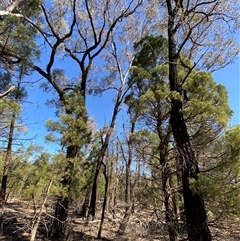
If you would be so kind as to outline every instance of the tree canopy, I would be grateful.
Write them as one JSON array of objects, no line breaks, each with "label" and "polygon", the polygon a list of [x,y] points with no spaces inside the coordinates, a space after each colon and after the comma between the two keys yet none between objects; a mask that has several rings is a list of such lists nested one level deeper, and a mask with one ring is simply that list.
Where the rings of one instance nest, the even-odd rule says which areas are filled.
[{"label": "tree canopy", "polygon": [[[214,80],[213,71],[223,68],[234,61],[240,49],[235,37],[240,25],[240,4],[238,0],[230,1],[219,0],[203,1],[162,0],[158,1],[75,0],[55,1],[34,0],[26,1],[18,0],[12,1],[4,0],[0,5],[0,138],[1,142],[0,157],[1,162],[0,229],[3,236],[7,221],[3,203],[11,202],[11,197],[20,200],[28,200],[33,210],[26,228],[31,241],[35,240],[38,230],[45,230],[47,237],[68,240],[74,231],[71,226],[76,222],[71,217],[83,216],[89,222],[100,219],[96,237],[101,238],[110,215],[116,222],[118,235],[123,235],[130,230],[133,215],[140,219],[139,211],[153,212],[145,222],[149,229],[154,222],[154,230],[161,230],[160,224],[166,227],[168,240],[175,241],[181,238],[193,241],[211,241],[215,231],[214,222],[238,221],[240,195],[239,182],[240,138],[239,125],[230,126],[229,122],[233,112],[229,106],[227,88]],[[44,123],[37,123],[36,128],[39,135],[46,131],[45,143],[39,143],[38,139],[26,140],[23,134],[32,123],[33,107],[44,96],[48,97],[47,103],[38,106],[43,109],[47,108],[55,115],[45,118]],[[97,122],[99,113],[106,115],[104,123]],[[154,233],[160,241],[165,230]],[[23,112],[27,103],[33,103],[27,111]],[[90,107],[102,102],[100,109]]]}]

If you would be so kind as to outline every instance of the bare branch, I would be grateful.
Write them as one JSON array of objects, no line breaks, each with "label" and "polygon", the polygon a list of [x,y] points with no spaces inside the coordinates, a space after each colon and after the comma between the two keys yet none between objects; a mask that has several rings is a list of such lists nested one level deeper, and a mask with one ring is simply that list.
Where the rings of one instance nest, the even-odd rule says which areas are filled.
[{"label": "bare branch", "polygon": [[12,11],[24,0],[15,0],[11,5],[6,8],[6,10],[1,10],[0,12],[0,16],[6,15],[10,15],[8,14],[12,13]]},{"label": "bare branch", "polygon": [[5,93],[0,94],[0,99],[8,95],[9,93],[15,89],[15,86],[11,86],[9,89],[4,92]]}]

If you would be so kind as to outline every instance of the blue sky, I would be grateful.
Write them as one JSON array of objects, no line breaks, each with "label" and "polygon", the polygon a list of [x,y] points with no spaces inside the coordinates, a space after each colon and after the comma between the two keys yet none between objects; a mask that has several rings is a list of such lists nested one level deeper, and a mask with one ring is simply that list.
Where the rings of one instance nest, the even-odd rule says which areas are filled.
[{"label": "blue sky", "polygon": [[[25,137],[38,137],[29,142],[42,144],[47,150],[51,146],[51,151],[55,151],[52,148],[56,151],[56,146],[50,145],[45,143],[44,138],[47,133],[46,129],[44,125],[47,119],[51,118],[55,118],[54,109],[50,107],[46,106],[46,101],[51,97],[51,93],[45,93],[42,89],[38,88],[39,83],[36,83],[34,86],[30,87],[29,101],[33,102],[25,105],[25,111],[27,119],[24,121],[28,124],[28,133]],[[234,64],[229,65],[225,68],[221,69],[213,74],[214,78],[217,83],[223,84],[227,88],[229,96],[229,103],[231,108],[234,112],[234,114],[230,121],[230,126],[240,124],[240,63],[238,58]],[[109,92],[102,95],[102,97],[90,96],[87,99],[87,103],[89,116],[94,118],[97,124],[98,128],[102,127],[104,123],[109,124],[113,108],[113,97],[115,93],[111,92],[110,94]],[[118,118],[120,121],[116,124],[118,128],[121,128],[120,123],[124,119],[123,112],[120,112]],[[38,74],[34,74],[33,76],[35,80],[39,78]]]},{"label": "blue sky", "polygon": [[228,92],[229,104],[234,113],[230,121],[230,126],[240,124],[240,62],[238,57],[235,62],[234,64],[229,65],[223,69],[213,73],[214,80],[218,83],[219,83],[223,85],[227,88]]}]

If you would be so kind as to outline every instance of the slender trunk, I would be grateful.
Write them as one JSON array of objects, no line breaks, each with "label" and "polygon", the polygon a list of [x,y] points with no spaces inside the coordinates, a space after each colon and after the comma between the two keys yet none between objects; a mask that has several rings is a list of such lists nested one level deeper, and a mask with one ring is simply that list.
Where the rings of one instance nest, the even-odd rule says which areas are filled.
[{"label": "slender trunk", "polygon": [[165,217],[165,221],[167,225],[168,228],[169,238],[170,241],[174,241],[177,240],[177,227],[176,220],[174,216],[173,197],[173,193],[171,193],[171,180],[170,182],[171,176],[171,170],[170,170],[168,161],[167,157],[168,147],[167,149],[168,143],[168,139],[165,138],[162,133],[161,127],[161,123],[159,123],[158,126],[158,131],[159,139],[161,140],[165,140],[165,142],[161,141],[159,146],[160,160],[161,167],[162,187],[164,198]]},{"label": "slender trunk", "polygon": [[135,127],[135,121],[133,121],[131,127],[130,136],[128,142],[128,153],[129,151],[128,159],[126,163],[126,173],[125,194],[126,212],[127,212],[131,205],[131,172],[132,158],[133,160],[132,154],[133,156],[132,149],[132,139],[131,135],[134,133]]},{"label": "slender trunk", "polygon": [[125,202],[126,206],[125,210],[125,214],[120,224],[120,226],[118,232],[120,234],[124,234],[125,231],[132,212],[131,187],[131,168],[133,157],[132,149],[133,147],[133,143],[131,135],[134,133],[135,127],[135,120],[133,120],[131,125],[130,136],[128,141],[128,159],[126,159],[124,153],[124,151],[121,147],[123,158],[125,159],[126,165],[126,170],[125,189]]},{"label": "slender trunk", "polygon": [[116,178],[113,184],[113,189],[111,201],[112,202],[111,206],[112,204],[112,215],[115,220],[116,211],[117,199],[118,193],[117,193],[119,181],[119,173],[118,168],[119,152],[119,144],[117,141],[116,151],[116,155],[115,168]]},{"label": "slender trunk", "polygon": [[92,188],[91,198],[89,210],[88,216],[89,218],[91,214],[92,220],[96,219],[95,218],[96,212],[96,207],[97,193],[97,189],[98,179],[102,163],[103,162],[99,159],[98,158],[97,163],[96,169],[95,171],[93,183]]},{"label": "slender trunk", "polygon": [[108,190],[109,180],[108,178],[106,164],[104,163],[102,163],[104,168],[103,172],[105,180],[105,186],[104,199],[103,203],[102,210],[101,220],[98,233],[97,238],[100,239],[101,237],[102,230],[105,216],[105,212],[108,198]]},{"label": "slender trunk", "polygon": [[[14,110],[11,118],[9,130],[8,140],[6,153],[2,179],[1,183],[0,198],[0,235],[2,238],[3,234],[3,224],[4,208],[6,197],[7,181],[8,177],[8,173],[11,162],[12,147],[13,143],[13,139],[15,124],[16,119],[17,115],[15,111],[16,110]],[[24,68],[25,67],[21,66],[18,80],[17,89],[17,90],[14,96],[15,101],[19,101],[22,93],[20,87],[23,74],[23,70]],[[11,91],[15,89],[13,85],[9,90]]]},{"label": "slender trunk", "polygon": [[[114,153],[114,149],[112,146],[112,151],[111,156],[109,160],[110,164],[109,162],[108,172],[108,174],[107,172],[109,178],[107,179],[109,180],[107,197],[106,209],[106,213],[109,214],[110,208],[110,201],[112,200],[113,190],[112,180],[113,178],[113,170],[114,158],[113,160]],[[114,144],[113,145],[114,147]]]},{"label": "slender trunk", "polygon": [[[193,194],[190,188],[189,182],[189,178],[197,179],[199,171],[198,167],[198,163],[195,156],[190,140],[186,125],[184,119],[182,115],[182,100],[172,98],[171,101],[172,108],[171,109],[170,122],[172,129],[180,161],[180,165],[182,173],[183,194],[184,198],[184,204],[186,216],[186,220],[188,228],[188,237],[189,241],[211,241],[211,234],[207,223],[207,219],[205,207],[202,196],[201,194]],[[177,14],[176,9],[172,7],[172,0],[166,0],[167,5],[168,9],[168,48],[169,62],[169,78],[170,90],[179,92],[181,95],[181,89],[180,91],[181,84],[178,77],[178,65],[179,55],[176,50],[176,43],[175,38],[176,32],[174,28],[174,21]]]},{"label": "slender trunk", "polygon": [[120,89],[117,94],[116,99],[116,100],[112,116],[110,125],[108,129],[107,130],[106,135],[102,143],[102,146],[97,159],[97,164],[94,178],[92,190],[92,194],[91,198],[90,205],[89,215],[91,215],[93,220],[95,218],[96,206],[97,188],[98,176],[101,168],[102,162],[106,152],[112,132],[114,128],[118,112],[119,112],[120,106],[122,102],[122,95],[124,87],[124,81],[123,83],[120,88]]},{"label": "slender trunk", "polygon": [[119,193],[117,193],[119,181],[118,174],[118,169],[117,165],[118,161],[118,143],[117,146],[117,150],[116,165],[116,172],[117,176],[115,182],[114,180],[112,195],[111,202],[113,203],[111,204],[112,206],[111,210],[112,212],[113,219],[115,219],[116,212],[117,198],[117,194]]}]

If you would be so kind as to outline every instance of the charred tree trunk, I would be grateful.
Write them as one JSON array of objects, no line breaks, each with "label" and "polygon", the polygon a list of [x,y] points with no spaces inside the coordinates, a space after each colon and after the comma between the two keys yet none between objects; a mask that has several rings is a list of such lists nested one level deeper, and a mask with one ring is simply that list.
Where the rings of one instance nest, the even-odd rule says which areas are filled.
[{"label": "charred tree trunk", "polygon": [[91,216],[93,221],[95,219],[96,211],[97,192],[98,180],[99,175],[102,163],[101,159],[97,160],[97,164],[95,172],[94,177],[92,188],[90,204],[88,216],[89,217]]},{"label": "charred tree trunk", "polygon": [[117,199],[118,193],[117,193],[119,181],[119,173],[118,168],[119,152],[119,144],[117,141],[116,152],[116,157],[115,168],[115,172],[117,175],[117,176],[113,184],[113,189],[111,199],[111,206],[112,216],[115,220],[116,211]]},{"label": "charred tree trunk", "polygon": [[70,185],[72,181],[72,173],[74,168],[74,164],[71,162],[70,158],[72,158],[76,157],[79,149],[79,147],[74,145],[68,147],[66,156],[68,160],[68,163],[66,169],[66,173],[61,182],[62,187],[67,189],[67,195],[63,196],[58,196],[57,199],[55,210],[55,214],[51,225],[52,225],[49,232],[49,237],[54,238],[60,238],[60,237],[65,235],[66,228],[66,224],[68,213],[69,201],[69,197],[68,192],[69,194]]},{"label": "charred tree trunk", "polygon": [[[170,121],[180,161],[180,166],[182,174],[182,180],[185,212],[188,229],[188,241],[211,241],[211,234],[208,227],[205,207],[202,195],[200,194],[193,194],[190,188],[189,181],[190,178],[197,179],[199,171],[198,164],[190,140],[186,125],[182,113],[182,100],[174,98],[172,98],[171,101],[172,108],[171,109]],[[181,94],[179,87],[181,86],[178,76],[178,66],[179,54],[177,50],[175,38],[176,32],[174,20],[177,14],[177,8],[181,5],[181,1],[175,1],[176,7],[172,6],[173,2],[170,0],[166,0],[168,11],[168,39],[169,71],[169,78],[170,90],[179,92]]]},{"label": "charred tree trunk", "polygon": [[105,216],[106,204],[107,206],[108,193],[109,181],[107,173],[107,168],[105,163],[104,162],[102,163],[104,168],[103,172],[105,180],[105,188],[103,204],[102,209],[101,221],[100,224],[97,237],[99,239],[101,238],[102,230],[104,222]]},{"label": "charred tree trunk", "polygon": [[171,192],[171,189],[170,176],[171,175],[170,170],[168,164],[164,157],[164,161],[161,157],[161,153],[160,156],[160,158],[162,170],[161,176],[162,174],[162,186],[164,198],[165,216],[165,221],[167,225],[168,228],[169,238],[170,241],[173,241],[177,240],[177,221],[174,214],[174,210],[173,195]]},{"label": "charred tree trunk", "polygon": [[192,178],[197,180],[199,171],[198,164],[191,146],[186,126],[182,117],[180,113],[181,109],[179,108],[181,105],[181,101],[173,101],[173,106],[171,116],[171,121],[173,132],[177,147],[180,160],[180,165],[182,172],[182,181],[183,189],[184,205],[187,225],[188,227],[188,237],[190,241],[211,241],[211,236],[210,231],[208,227],[205,207],[202,195],[200,194],[193,194],[190,188],[189,179]]}]

